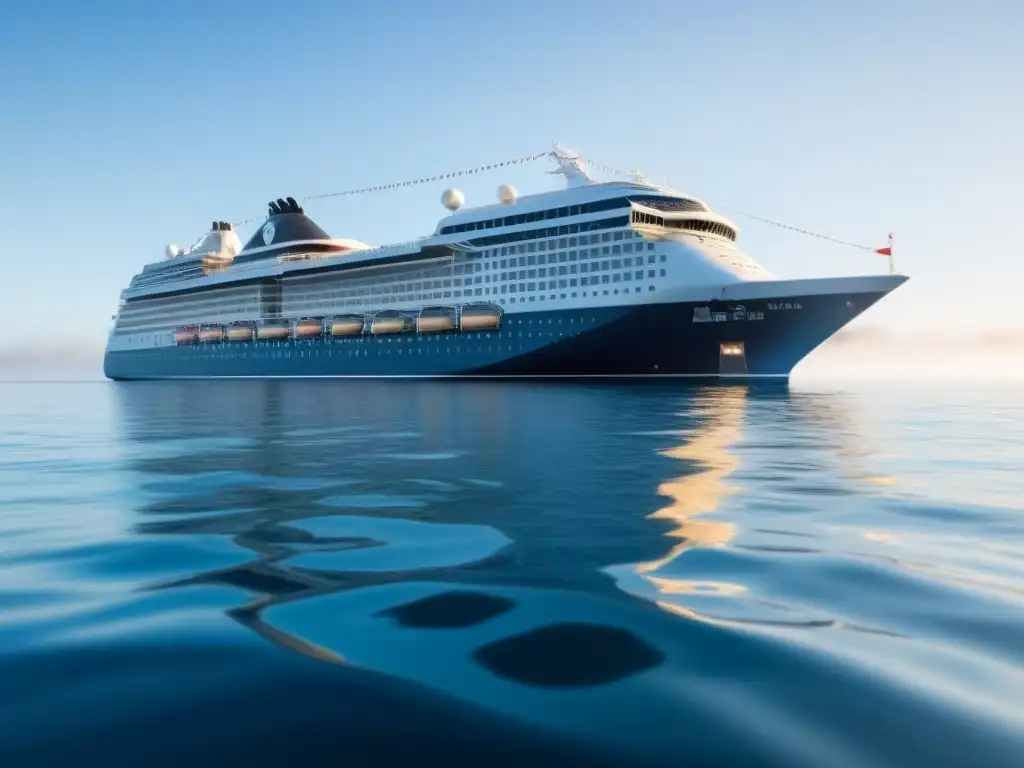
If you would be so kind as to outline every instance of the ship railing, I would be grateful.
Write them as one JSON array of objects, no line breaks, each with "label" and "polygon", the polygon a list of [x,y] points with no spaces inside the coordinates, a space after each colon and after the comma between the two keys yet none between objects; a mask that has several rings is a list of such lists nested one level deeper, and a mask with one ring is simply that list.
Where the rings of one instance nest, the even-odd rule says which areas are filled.
[{"label": "ship railing", "polygon": [[[229,270],[218,270],[217,276],[228,275],[231,279],[222,281],[226,286],[236,281],[257,275],[263,277],[280,276],[285,273],[284,265],[290,262],[281,261],[279,258],[232,265]],[[373,248],[339,252],[312,252],[310,258],[325,260],[335,258],[344,258],[351,259],[356,256],[385,253],[391,251],[400,251],[420,246],[425,239]],[[124,298],[141,298],[153,294],[152,288],[158,285],[163,290],[155,295],[172,290],[182,290],[182,284],[204,279],[212,275],[202,275],[179,281],[171,281],[134,288],[130,287],[121,291]],[[357,262],[357,269],[380,267],[372,262],[361,263]],[[447,256],[442,260],[452,260],[455,256]],[[268,270],[271,263],[277,268]],[[302,254],[289,254],[294,258]],[[305,260],[292,258],[293,261]]]}]

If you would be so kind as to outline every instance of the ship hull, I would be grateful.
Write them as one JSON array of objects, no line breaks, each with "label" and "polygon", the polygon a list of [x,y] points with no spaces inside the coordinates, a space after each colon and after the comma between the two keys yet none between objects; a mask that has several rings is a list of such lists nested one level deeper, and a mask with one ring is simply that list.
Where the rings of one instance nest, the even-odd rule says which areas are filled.
[{"label": "ship hull", "polygon": [[835,293],[742,302],[681,302],[612,307],[579,308],[505,314],[499,329],[421,334],[414,332],[274,341],[222,342],[107,351],[103,364],[106,377],[117,380],[262,377],[412,377],[491,376],[495,377],[614,376],[785,377],[812,350],[890,291]]}]

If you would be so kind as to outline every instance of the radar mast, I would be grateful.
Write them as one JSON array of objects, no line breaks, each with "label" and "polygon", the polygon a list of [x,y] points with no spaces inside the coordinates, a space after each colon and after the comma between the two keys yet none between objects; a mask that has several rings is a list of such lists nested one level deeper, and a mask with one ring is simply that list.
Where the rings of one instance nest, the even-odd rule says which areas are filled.
[{"label": "radar mast", "polygon": [[550,174],[563,175],[566,179],[568,188],[582,187],[593,183],[594,179],[582,169],[582,162],[578,154],[563,147],[556,142],[550,154],[558,164],[559,168],[546,172]]}]

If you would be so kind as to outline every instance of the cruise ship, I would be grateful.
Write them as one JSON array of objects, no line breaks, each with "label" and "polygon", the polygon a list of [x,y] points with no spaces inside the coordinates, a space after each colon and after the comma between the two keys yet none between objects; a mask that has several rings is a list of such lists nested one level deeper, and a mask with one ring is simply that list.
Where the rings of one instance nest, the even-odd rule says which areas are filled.
[{"label": "cruise ship", "polygon": [[565,189],[520,196],[511,185],[501,184],[494,204],[466,208],[461,191],[448,187],[441,198],[448,212],[431,235],[409,243],[379,246],[327,234],[292,196],[270,202],[266,217],[243,247],[234,224],[217,220],[198,244],[182,251],[169,245],[163,258],[142,268],[122,293],[104,357],[105,375],[116,380],[240,377],[571,377],[598,376],[785,377],[809,352],[908,278],[899,274],[779,280],[738,247],[738,227],[698,198],[636,178],[595,182],[578,155],[556,149],[551,153]]}]

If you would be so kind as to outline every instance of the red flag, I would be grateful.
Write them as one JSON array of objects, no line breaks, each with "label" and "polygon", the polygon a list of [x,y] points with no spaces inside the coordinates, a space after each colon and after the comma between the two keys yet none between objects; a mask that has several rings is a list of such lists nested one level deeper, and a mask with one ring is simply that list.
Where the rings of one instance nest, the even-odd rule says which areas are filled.
[{"label": "red flag", "polygon": [[876,253],[887,256],[891,256],[892,252],[891,247],[886,247],[884,248],[876,249]]}]

